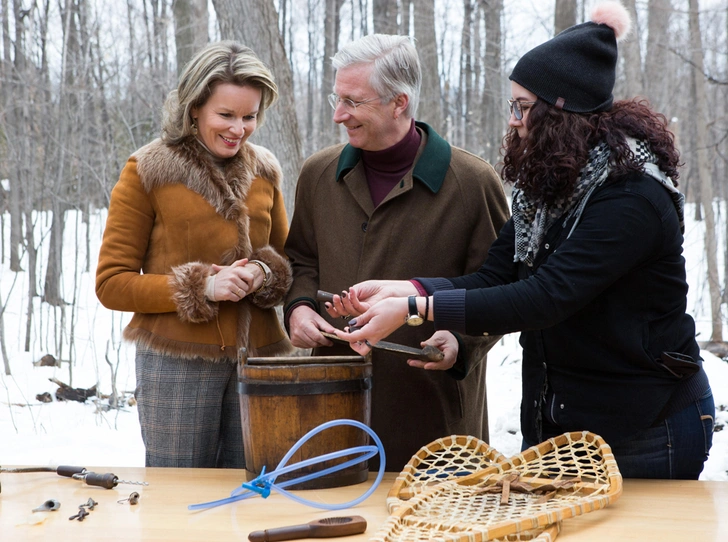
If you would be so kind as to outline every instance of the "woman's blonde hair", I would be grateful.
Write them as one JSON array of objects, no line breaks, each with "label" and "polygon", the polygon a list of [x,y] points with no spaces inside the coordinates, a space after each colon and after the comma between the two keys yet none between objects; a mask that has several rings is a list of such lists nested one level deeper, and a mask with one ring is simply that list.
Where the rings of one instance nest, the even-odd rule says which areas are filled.
[{"label": "woman's blonde hair", "polygon": [[278,90],[270,71],[250,48],[233,41],[222,41],[210,44],[198,52],[186,65],[179,79],[178,87],[169,93],[163,107],[162,130],[162,140],[168,144],[176,144],[193,133],[191,109],[203,106],[209,98],[217,84],[230,83],[240,86],[249,86],[261,90],[261,101],[258,113],[258,126],[263,123],[265,110],[277,100]]}]

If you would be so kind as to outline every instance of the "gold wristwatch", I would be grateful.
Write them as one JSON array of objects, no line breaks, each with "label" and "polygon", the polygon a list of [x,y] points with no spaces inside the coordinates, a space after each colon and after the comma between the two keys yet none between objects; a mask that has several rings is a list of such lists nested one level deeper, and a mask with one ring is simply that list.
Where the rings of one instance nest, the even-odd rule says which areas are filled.
[{"label": "gold wristwatch", "polygon": [[405,323],[410,326],[417,326],[421,325],[424,321],[423,317],[418,311],[416,301],[416,296],[413,295],[408,297],[408,304],[409,312],[405,319]]}]

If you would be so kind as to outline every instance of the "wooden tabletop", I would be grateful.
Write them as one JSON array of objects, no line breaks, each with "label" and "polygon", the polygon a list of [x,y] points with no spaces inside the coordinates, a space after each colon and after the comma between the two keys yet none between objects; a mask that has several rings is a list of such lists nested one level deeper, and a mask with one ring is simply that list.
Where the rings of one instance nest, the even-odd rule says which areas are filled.
[{"label": "wooden tabletop", "polygon": [[[368,522],[367,533],[340,539],[350,541],[368,540],[386,519],[385,497],[396,474],[389,473],[373,495],[353,509],[331,512],[304,506],[275,493],[267,499],[257,497],[199,512],[188,511],[187,505],[225,498],[245,480],[244,471],[207,469],[88,468],[96,472],[113,472],[121,480],[137,480],[149,482],[147,487],[120,484],[109,490],[87,485],[80,481],[59,477],[54,472],[20,474],[0,473],[0,541],[46,540],[56,542],[83,540],[104,541],[245,541],[250,531],[304,523],[325,517],[355,515],[363,516]],[[615,504],[605,509],[564,521],[558,542],[585,541],[711,541],[726,540],[728,536],[728,482],[624,480],[624,492]],[[299,492],[306,498],[327,503],[347,502],[363,494],[370,483],[334,489]],[[84,521],[69,520],[90,497],[99,503]],[[60,500],[61,506],[58,511],[31,513],[32,509],[50,499]],[[141,495],[138,505],[116,502],[128,497],[135,490]],[[44,522],[33,525],[29,523],[43,518]]]}]

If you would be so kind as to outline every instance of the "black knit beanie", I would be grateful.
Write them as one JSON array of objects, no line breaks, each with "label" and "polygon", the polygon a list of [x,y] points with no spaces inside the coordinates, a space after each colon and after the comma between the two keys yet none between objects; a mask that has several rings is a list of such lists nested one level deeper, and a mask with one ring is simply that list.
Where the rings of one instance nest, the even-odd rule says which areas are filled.
[{"label": "black knit beanie", "polygon": [[617,40],[629,33],[630,17],[625,8],[617,0],[598,4],[592,12],[591,21],[568,28],[550,40],[529,51],[518,61],[509,78],[527,89],[546,102],[566,111],[579,113],[598,112],[611,109],[613,101],[612,91],[614,86],[617,58]]}]

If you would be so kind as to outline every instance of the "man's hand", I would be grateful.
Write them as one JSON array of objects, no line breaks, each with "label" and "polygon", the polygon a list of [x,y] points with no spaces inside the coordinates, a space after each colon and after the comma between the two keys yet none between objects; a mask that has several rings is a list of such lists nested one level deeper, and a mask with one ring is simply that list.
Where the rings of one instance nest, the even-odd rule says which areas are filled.
[{"label": "man's hand", "polygon": [[322,331],[330,333],[335,333],[337,329],[332,326],[320,315],[309,306],[305,304],[301,304],[293,309],[290,314],[289,319],[290,338],[293,345],[300,348],[312,348],[320,346],[333,346],[332,342],[321,334]]},{"label": "man's hand", "polygon": [[459,345],[457,340],[451,332],[442,330],[434,333],[428,340],[421,343],[422,348],[426,345],[431,345],[437,348],[443,352],[445,356],[443,360],[436,362],[430,362],[414,359],[410,359],[406,362],[411,366],[427,370],[448,370],[455,364],[459,350]]}]

